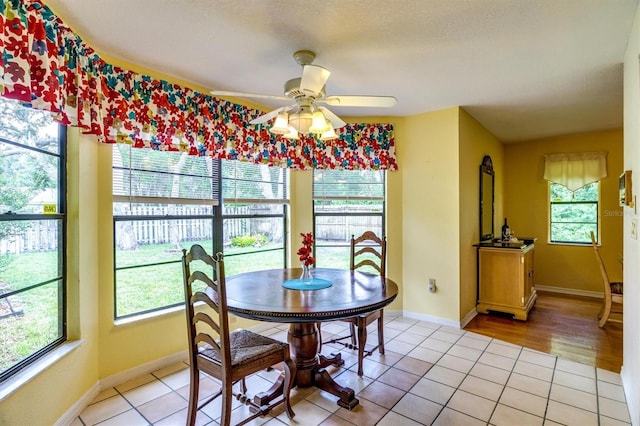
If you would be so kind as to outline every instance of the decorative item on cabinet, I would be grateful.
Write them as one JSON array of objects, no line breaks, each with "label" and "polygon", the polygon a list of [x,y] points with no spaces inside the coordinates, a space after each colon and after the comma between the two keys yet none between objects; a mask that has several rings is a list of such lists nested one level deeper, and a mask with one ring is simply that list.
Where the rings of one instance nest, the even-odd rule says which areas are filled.
[{"label": "decorative item on cabinet", "polygon": [[504,219],[504,224],[502,227],[501,233],[501,237],[503,242],[510,242],[511,238],[511,231],[509,226],[507,222],[507,218]]}]

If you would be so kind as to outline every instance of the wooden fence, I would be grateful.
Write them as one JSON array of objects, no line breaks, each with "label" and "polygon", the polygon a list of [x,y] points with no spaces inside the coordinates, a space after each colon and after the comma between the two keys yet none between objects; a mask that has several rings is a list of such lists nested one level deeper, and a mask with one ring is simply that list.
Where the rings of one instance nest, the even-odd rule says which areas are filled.
[{"label": "wooden fence", "polygon": [[[118,240],[117,245],[122,248],[143,245],[165,244],[174,242],[208,240],[212,239],[212,219],[161,219],[153,220],[116,221]],[[59,221],[35,221],[32,226],[15,235],[0,242],[0,254],[14,254],[26,252],[37,252],[53,250],[57,248]],[[352,235],[359,235],[368,229],[380,233],[380,218],[373,216],[351,216],[339,215],[340,209],[336,208],[337,216],[324,216],[317,222],[316,239],[327,241],[348,241]],[[261,234],[266,236],[268,241],[281,242],[284,233],[282,220],[275,218],[254,218],[226,218],[223,225],[223,242],[230,244],[231,239],[238,236]],[[207,214],[210,208],[185,205],[172,207],[144,206],[134,206],[125,212],[118,212],[127,216],[146,215],[164,216],[169,215],[196,215]],[[266,205],[234,207],[225,206],[225,215],[251,215],[269,212],[270,206]],[[324,212],[331,211],[324,207]]]},{"label": "wooden fence", "polygon": [[[57,249],[60,222],[53,220],[38,220],[38,221],[29,222],[33,225],[22,230],[14,230],[4,239],[0,240],[0,254],[15,254],[25,252],[43,252]],[[6,223],[1,224],[6,226]]]},{"label": "wooden fence", "polygon": [[315,236],[316,240],[325,241],[349,241],[352,235],[358,236],[368,230],[375,231],[379,236],[381,233],[380,219],[376,217],[366,216],[330,216],[322,218],[322,223],[317,223]]}]

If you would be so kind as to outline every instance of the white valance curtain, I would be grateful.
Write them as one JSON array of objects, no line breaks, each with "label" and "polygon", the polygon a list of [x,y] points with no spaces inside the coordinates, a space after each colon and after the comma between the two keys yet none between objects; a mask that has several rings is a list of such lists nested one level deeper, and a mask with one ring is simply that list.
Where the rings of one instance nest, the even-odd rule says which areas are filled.
[{"label": "white valance curtain", "polygon": [[572,191],[579,189],[586,185],[604,178],[607,176],[606,160],[607,152],[581,152],[579,153],[557,153],[545,155],[545,164],[544,179],[563,185]]}]

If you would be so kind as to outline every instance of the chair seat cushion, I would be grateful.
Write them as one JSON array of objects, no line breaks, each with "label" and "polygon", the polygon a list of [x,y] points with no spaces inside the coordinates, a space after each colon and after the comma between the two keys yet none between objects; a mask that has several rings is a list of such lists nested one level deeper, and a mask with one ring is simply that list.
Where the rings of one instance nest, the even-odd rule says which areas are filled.
[{"label": "chair seat cushion", "polygon": [[[288,347],[288,344],[244,329],[240,329],[230,332],[231,360],[232,366],[237,366],[249,363],[256,360],[275,353],[282,352],[284,348]],[[209,346],[201,347],[200,354],[209,358],[220,364],[221,360],[218,353]]]},{"label": "chair seat cushion", "polygon": [[623,282],[610,282],[611,293],[614,294],[618,294],[622,295],[623,293]]}]

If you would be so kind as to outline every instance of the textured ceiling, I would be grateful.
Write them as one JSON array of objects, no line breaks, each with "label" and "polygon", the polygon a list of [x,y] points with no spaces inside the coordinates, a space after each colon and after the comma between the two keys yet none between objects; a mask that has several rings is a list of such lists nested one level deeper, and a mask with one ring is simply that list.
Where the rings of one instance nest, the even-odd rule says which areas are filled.
[{"label": "textured ceiling", "polygon": [[[638,0],[334,0],[312,1],[277,0],[43,0],[59,16],[99,53],[188,81],[207,89],[282,95],[284,81],[301,75],[301,68],[292,58],[293,51],[307,48],[318,53],[314,63],[328,68],[332,73],[327,84],[327,95],[391,95],[398,99],[397,107],[389,108],[330,107],[340,116],[406,116],[461,105],[502,141],[512,142],[569,133],[622,127],[622,63]],[[260,101],[267,109],[284,105]]]}]

